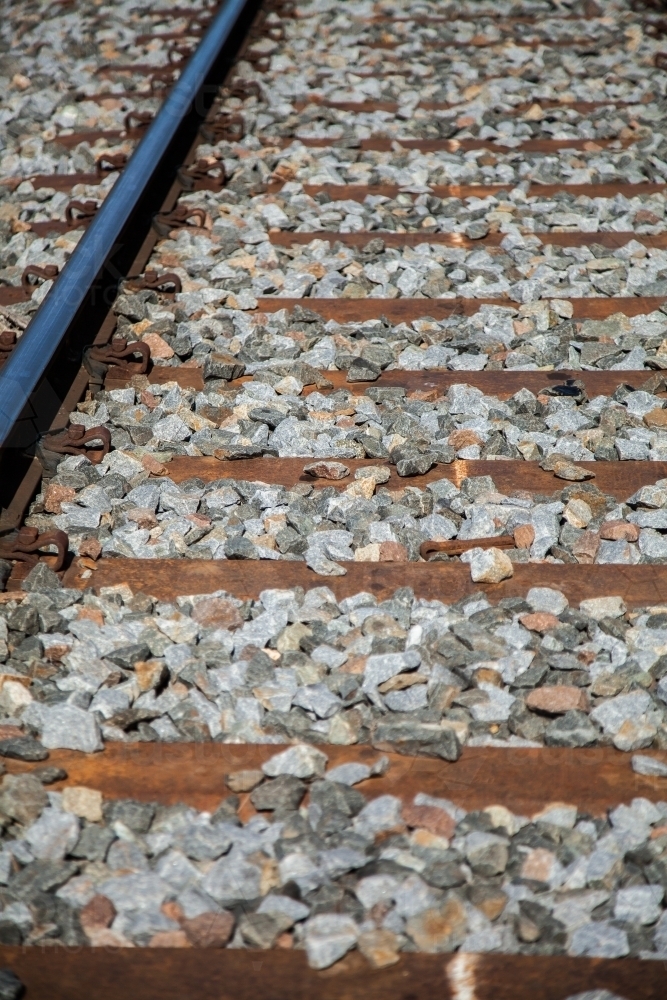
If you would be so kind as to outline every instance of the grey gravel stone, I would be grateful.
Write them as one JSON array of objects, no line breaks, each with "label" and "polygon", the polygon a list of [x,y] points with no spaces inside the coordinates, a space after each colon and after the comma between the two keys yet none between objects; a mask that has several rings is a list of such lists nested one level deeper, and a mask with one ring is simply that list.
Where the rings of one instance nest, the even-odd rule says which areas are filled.
[{"label": "grey gravel stone", "polygon": [[36,740],[30,737],[17,737],[0,740],[0,756],[15,759],[30,761],[39,761],[47,759],[49,755],[47,750]]},{"label": "grey gravel stone", "polygon": [[588,990],[568,997],[567,1000],[625,1000],[625,998],[620,996],[620,994],[613,993],[607,990]]},{"label": "grey gravel stone", "polygon": [[281,775],[290,775],[297,778],[311,778],[315,776],[321,777],[324,773],[328,759],[326,755],[313,747],[298,745],[275,755],[262,766],[262,771],[269,777],[277,777]]},{"label": "grey gravel stone", "polygon": [[630,950],[626,933],[613,925],[604,921],[596,923],[590,923],[578,928],[574,932],[568,954],[584,957],[619,958],[628,954]]},{"label": "grey gravel stone", "polygon": [[88,753],[101,750],[103,746],[96,717],[75,705],[63,705],[47,708],[43,707],[41,711],[42,728],[41,737],[42,744],[49,749],[61,748],[84,751]]},{"label": "grey gravel stone", "polygon": [[292,775],[282,774],[273,780],[263,784],[254,789],[250,796],[252,803],[258,811],[267,810],[292,810],[298,807],[306,792],[306,786]]},{"label": "grey gravel stone", "polygon": [[0,1000],[19,1000],[24,995],[25,991],[24,985],[16,974],[8,969],[0,969]]},{"label": "grey gravel stone", "polygon": [[637,773],[648,776],[667,777],[667,766],[661,761],[655,758],[636,754],[632,758],[632,769]]},{"label": "grey gravel stone", "polygon": [[544,738],[546,745],[552,746],[575,747],[581,747],[589,745],[596,741],[598,732],[583,712],[572,710],[553,720],[547,727]]},{"label": "grey gravel stone", "polygon": [[346,954],[355,944],[359,933],[356,923],[351,918],[341,914],[323,914],[310,918],[306,924],[305,935],[305,944],[310,966],[316,969],[323,969],[332,965]]}]

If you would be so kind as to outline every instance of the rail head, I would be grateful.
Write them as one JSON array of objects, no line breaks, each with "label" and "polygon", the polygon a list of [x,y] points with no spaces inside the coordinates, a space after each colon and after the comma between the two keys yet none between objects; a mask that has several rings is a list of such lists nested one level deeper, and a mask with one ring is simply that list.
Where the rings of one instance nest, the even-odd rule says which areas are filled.
[{"label": "rail head", "polygon": [[118,250],[123,231],[130,221],[185,118],[190,114],[214,65],[244,14],[252,17],[257,7],[256,0],[224,0],[219,12],[151,125],[133,153],[126,167],[82,238],[55,285],[39,309],[0,373],[0,447],[6,446],[14,428],[25,412],[31,396],[48,373],[53,358],[75,320],[91,288],[114,252]]}]

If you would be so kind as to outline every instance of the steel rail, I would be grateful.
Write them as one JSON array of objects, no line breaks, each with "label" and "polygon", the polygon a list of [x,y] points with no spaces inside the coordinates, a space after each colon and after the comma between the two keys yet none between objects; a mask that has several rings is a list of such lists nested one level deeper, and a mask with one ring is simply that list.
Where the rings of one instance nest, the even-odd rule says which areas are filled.
[{"label": "steel rail", "polygon": [[[0,446],[24,447],[36,439],[46,410],[55,413],[57,399],[64,395],[61,390],[48,384],[49,367],[85,305],[90,292],[109,263],[128,243],[127,228],[141,208],[142,199],[153,180],[164,182],[166,171],[160,171],[183,122],[194,111],[203,117],[207,93],[205,85],[209,75],[230,41],[238,44],[234,34],[245,14],[252,16],[257,6],[255,0],[226,0],[207,32],[96,216],[0,373]],[[18,440],[9,441],[19,422],[24,425]],[[41,399],[31,407],[30,399],[39,386]],[[144,211],[142,239],[150,217]],[[70,351],[69,368],[71,374],[75,351]]]}]

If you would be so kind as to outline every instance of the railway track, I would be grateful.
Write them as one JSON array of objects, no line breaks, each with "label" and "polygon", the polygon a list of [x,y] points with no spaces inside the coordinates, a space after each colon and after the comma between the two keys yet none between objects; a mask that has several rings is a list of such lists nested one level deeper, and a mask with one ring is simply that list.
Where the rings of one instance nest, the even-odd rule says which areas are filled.
[{"label": "railway track", "polygon": [[436,991],[454,1000],[660,1000],[667,981],[667,269],[664,25],[658,5],[575,3],[224,2],[219,6],[8,5],[0,40],[8,97],[0,165],[0,662],[0,998],[148,997],[425,997]]}]

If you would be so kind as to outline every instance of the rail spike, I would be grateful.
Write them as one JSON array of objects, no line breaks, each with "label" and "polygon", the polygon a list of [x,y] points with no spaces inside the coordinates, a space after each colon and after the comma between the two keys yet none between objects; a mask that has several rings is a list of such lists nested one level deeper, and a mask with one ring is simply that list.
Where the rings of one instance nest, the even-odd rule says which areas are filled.
[{"label": "rail spike", "polygon": [[[20,562],[30,568],[34,567],[41,559],[49,564],[48,560],[56,559],[49,566],[55,573],[63,568],[69,545],[69,538],[65,531],[59,530],[50,531],[40,534],[36,527],[23,526],[14,537],[0,541],[0,558],[15,562]],[[56,546],[56,555],[40,551],[50,546]]]},{"label": "rail spike", "polygon": [[[49,264],[44,266],[32,265],[28,265],[24,270],[21,277],[21,284],[25,293],[30,296],[40,281],[51,280],[55,278],[59,273],[59,269],[57,265]],[[34,282],[30,282],[30,278],[38,279]]]},{"label": "rail spike", "polygon": [[69,425],[65,430],[42,436],[38,442],[36,451],[47,476],[55,474],[58,464],[65,455],[85,455],[92,464],[99,464],[111,448],[111,434],[108,428],[101,425],[86,429],[84,425],[75,423]]},{"label": "rail spike", "polygon": [[[127,338],[117,337],[105,345],[92,345],[85,350],[83,359],[85,368],[95,381],[103,382],[110,366],[118,367],[124,373],[128,375],[146,374],[151,358],[149,345],[141,341],[128,342]],[[134,360],[138,354],[141,360]]]},{"label": "rail spike", "polygon": [[76,228],[88,225],[95,215],[100,205],[95,200],[88,200],[84,202],[77,200],[73,200],[65,207],[65,219],[68,225],[72,228]]},{"label": "rail spike", "polygon": [[[147,269],[144,274],[128,280],[134,290],[138,291],[143,290],[154,290],[166,294],[172,294],[181,292],[182,288],[182,282],[180,276],[174,272],[161,272],[151,269]],[[166,292],[170,285],[174,289],[170,292]]]},{"label": "rail spike", "polygon": [[202,208],[192,206],[182,205],[176,208],[172,211],[167,213],[159,213],[154,216],[153,223],[153,228],[159,235],[164,237],[168,236],[171,231],[185,228],[189,228],[189,220],[193,219],[198,220],[192,225],[198,225],[203,228],[207,220],[207,212]]},{"label": "rail spike", "polygon": [[192,165],[178,170],[177,176],[184,189],[189,191],[202,190],[220,191],[223,187],[226,178],[224,166],[221,160],[216,159],[211,162],[211,158],[200,158]]}]

